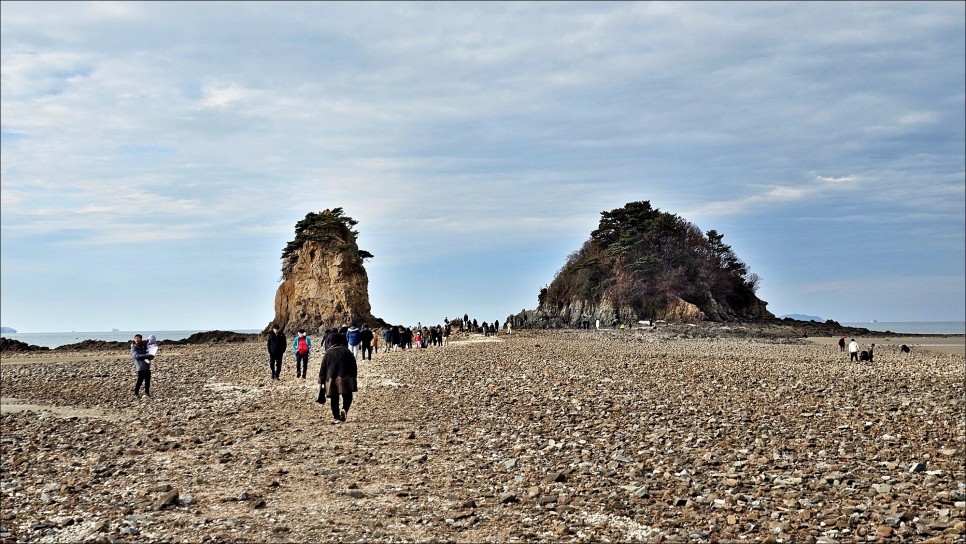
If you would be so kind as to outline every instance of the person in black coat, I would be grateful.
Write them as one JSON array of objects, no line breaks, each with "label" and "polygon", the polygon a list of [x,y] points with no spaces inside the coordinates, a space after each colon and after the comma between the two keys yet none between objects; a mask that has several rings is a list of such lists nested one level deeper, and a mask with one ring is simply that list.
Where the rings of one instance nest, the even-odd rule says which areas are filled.
[{"label": "person in black coat", "polygon": [[[353,397],[353,393],[357,391],[357,366],[356,359],[347,346],[347,340],[343,334],[334,334],[332,340],[332,346],[325,351],[320,367],[318,383],[324,386],[325,395],[330,398],[330,404],[335,423],[345,422]],[[342,396],[342,409],[339,408],[339,396]]]},{"label": "person in black coat", "polygon": [[267,345],[270,361],[271,378],[274,380],[280,379],[281,368],[282,364],[282,359],[287,346],[287,339],[283,332],[279,331],[279,326],[275,324],[268,336]]},{"label": "person in black coat", "polygon": [[372,352],[373,354],[372,342],[374,335],[372,331],[367,324],[364,324],[362,329],[359,333],[359,337],[362,355],[362,359],[366,361],[368,353],[368,360],[372,361]]}]

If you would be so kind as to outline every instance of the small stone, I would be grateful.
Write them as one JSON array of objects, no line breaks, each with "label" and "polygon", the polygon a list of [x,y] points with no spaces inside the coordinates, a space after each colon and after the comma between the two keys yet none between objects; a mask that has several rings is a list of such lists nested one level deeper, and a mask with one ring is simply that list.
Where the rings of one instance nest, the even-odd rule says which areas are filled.
[{"label": "small stone", "polygon": [[507,492],[502,494],[499,499],[500,504],[508,504],[520,502],[516,494],[511,492]]},{"label": "small stone", "polygon": [[179,490],[172,490],[164,494],[157,504],[155,508],[159,510],[171,506],[177,506],[179,503]]},{"label": "small stone", "polygon": [[909,469],[909,473],[918,473],[925,472],[928,464],[924,461],[919,461],[912,464]]},{"label": "small stone", "polygon": [[536,504],[540,505],[544,505],[556,503],[559,498],[555,495],[540,495],[536,500]]}]

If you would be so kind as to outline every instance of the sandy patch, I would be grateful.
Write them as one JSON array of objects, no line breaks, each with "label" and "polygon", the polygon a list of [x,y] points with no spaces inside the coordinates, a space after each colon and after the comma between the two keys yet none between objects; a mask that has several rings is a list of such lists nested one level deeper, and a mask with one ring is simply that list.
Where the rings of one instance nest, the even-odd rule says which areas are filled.
[{"label": "sandy patch", "polygon": [[504,341],[496,337],[480,337],[464,340],[451,340],[447,342],[447,345],[475,344],[482,343],[499,343]]},{"label": "sandy patch", "polygon": [[[867,349],[870,344],[874,343],[876,353],[884,353],[893,351],[898,352],[900,346],[904,344],[915,350],[923,350],[941,353],[962,354],[966,353],[966,336],[917,336],[895,337],[881,337],[871,336],[869,337],[855,337],[861,350]],[[838,347],[839,337],[810,337],[809,340],[813,343]],[[846,339],[847,343],[853,337],[849,336]]]},{"label": "sandy patch", "polygon": [[123,419],[120,414],[114,413],[110,413],[97,409],[82,408],[73,406],[60,406],[28,403],[12,398],[0,398],[0,415],[15,413],[27,412],[46,413],[61,418],[69,418],[73,417],[99,419],[114,421]]}]

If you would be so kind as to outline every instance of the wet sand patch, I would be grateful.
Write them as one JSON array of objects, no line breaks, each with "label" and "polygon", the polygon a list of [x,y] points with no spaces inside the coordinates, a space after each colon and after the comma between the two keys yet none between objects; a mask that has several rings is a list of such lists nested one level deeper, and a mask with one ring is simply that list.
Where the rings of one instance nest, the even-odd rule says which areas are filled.
[{"label": "wet sand patch", "polygon": [[[860,343],[860,351],[868,348],[869,344],[876,343],[876,354],[883,353],[887,351],[898,351],[901,345],[906,345],[913,349],[920,349],[933,352],[957,354],[966,354],[966,338],[962,335],[936,336],[918,336],[884,337],[875,335],[867,337],[854,337]],[[833,346],[838,347],[839,337],[809,337],[808,340],[816,344]],[[853,337],[846,336],[847,343]]]},{"label": "wet sand patch", "polygon": [[98,409],[84,408],[72,406],[60,406],[30,403],[13,398],[0,398],[0,415],[25,412],[42,413],[47,413],[60,418],[67,418],[76,417],[81,418],[102,419],[112,421],[116,421],[124,419],[121,414],[106,412]]}]

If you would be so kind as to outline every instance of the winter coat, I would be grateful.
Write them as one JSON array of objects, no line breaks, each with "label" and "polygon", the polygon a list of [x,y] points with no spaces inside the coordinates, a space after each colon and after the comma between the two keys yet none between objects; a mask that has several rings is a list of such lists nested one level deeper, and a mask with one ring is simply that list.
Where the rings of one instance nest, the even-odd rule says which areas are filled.
[{"label": "winter coat", "polygon": [[359,333],[359,340],[362,346],[371,346],[372,342],[375,337],[373,333],[370,329],[364,328]]},{"label": "winter coat", "polygon": [[267,341],[267,350],[270,355],[282,356],[286,350],[287,346],[287,339],[283,332],[275,333],[270,331]]},{"label": "winter coat", "polygon": [[326,350],[320,366],[319,381],[325,384],[326,396],[331,398],[339,395],[347,391],[352,392],[357,391],[357,365],[356,358],[346,346],[337,345]]},{"label": "winter coat", "polygon": [[131,344],[131,357],[137,371],[150,370],[150,362],[153,356],[148,354],[147,347],[147,343],[143,343],[139,345],[133,342]]},{"label": "winter coat", "polygon": [[360,344],[360,330],[356,327],[353,326],[348,329],[346,333],[346,338],[349,346],[354,346]]},{"label": "winter coat", "polygon": [[[296,334],[294,338],[293,345],[293,352],[298,356],[298,346],[300,335]],[[310,355],[312,346],[311,339],[307,334],[305,338],[308,349],[308,352]]]}]

